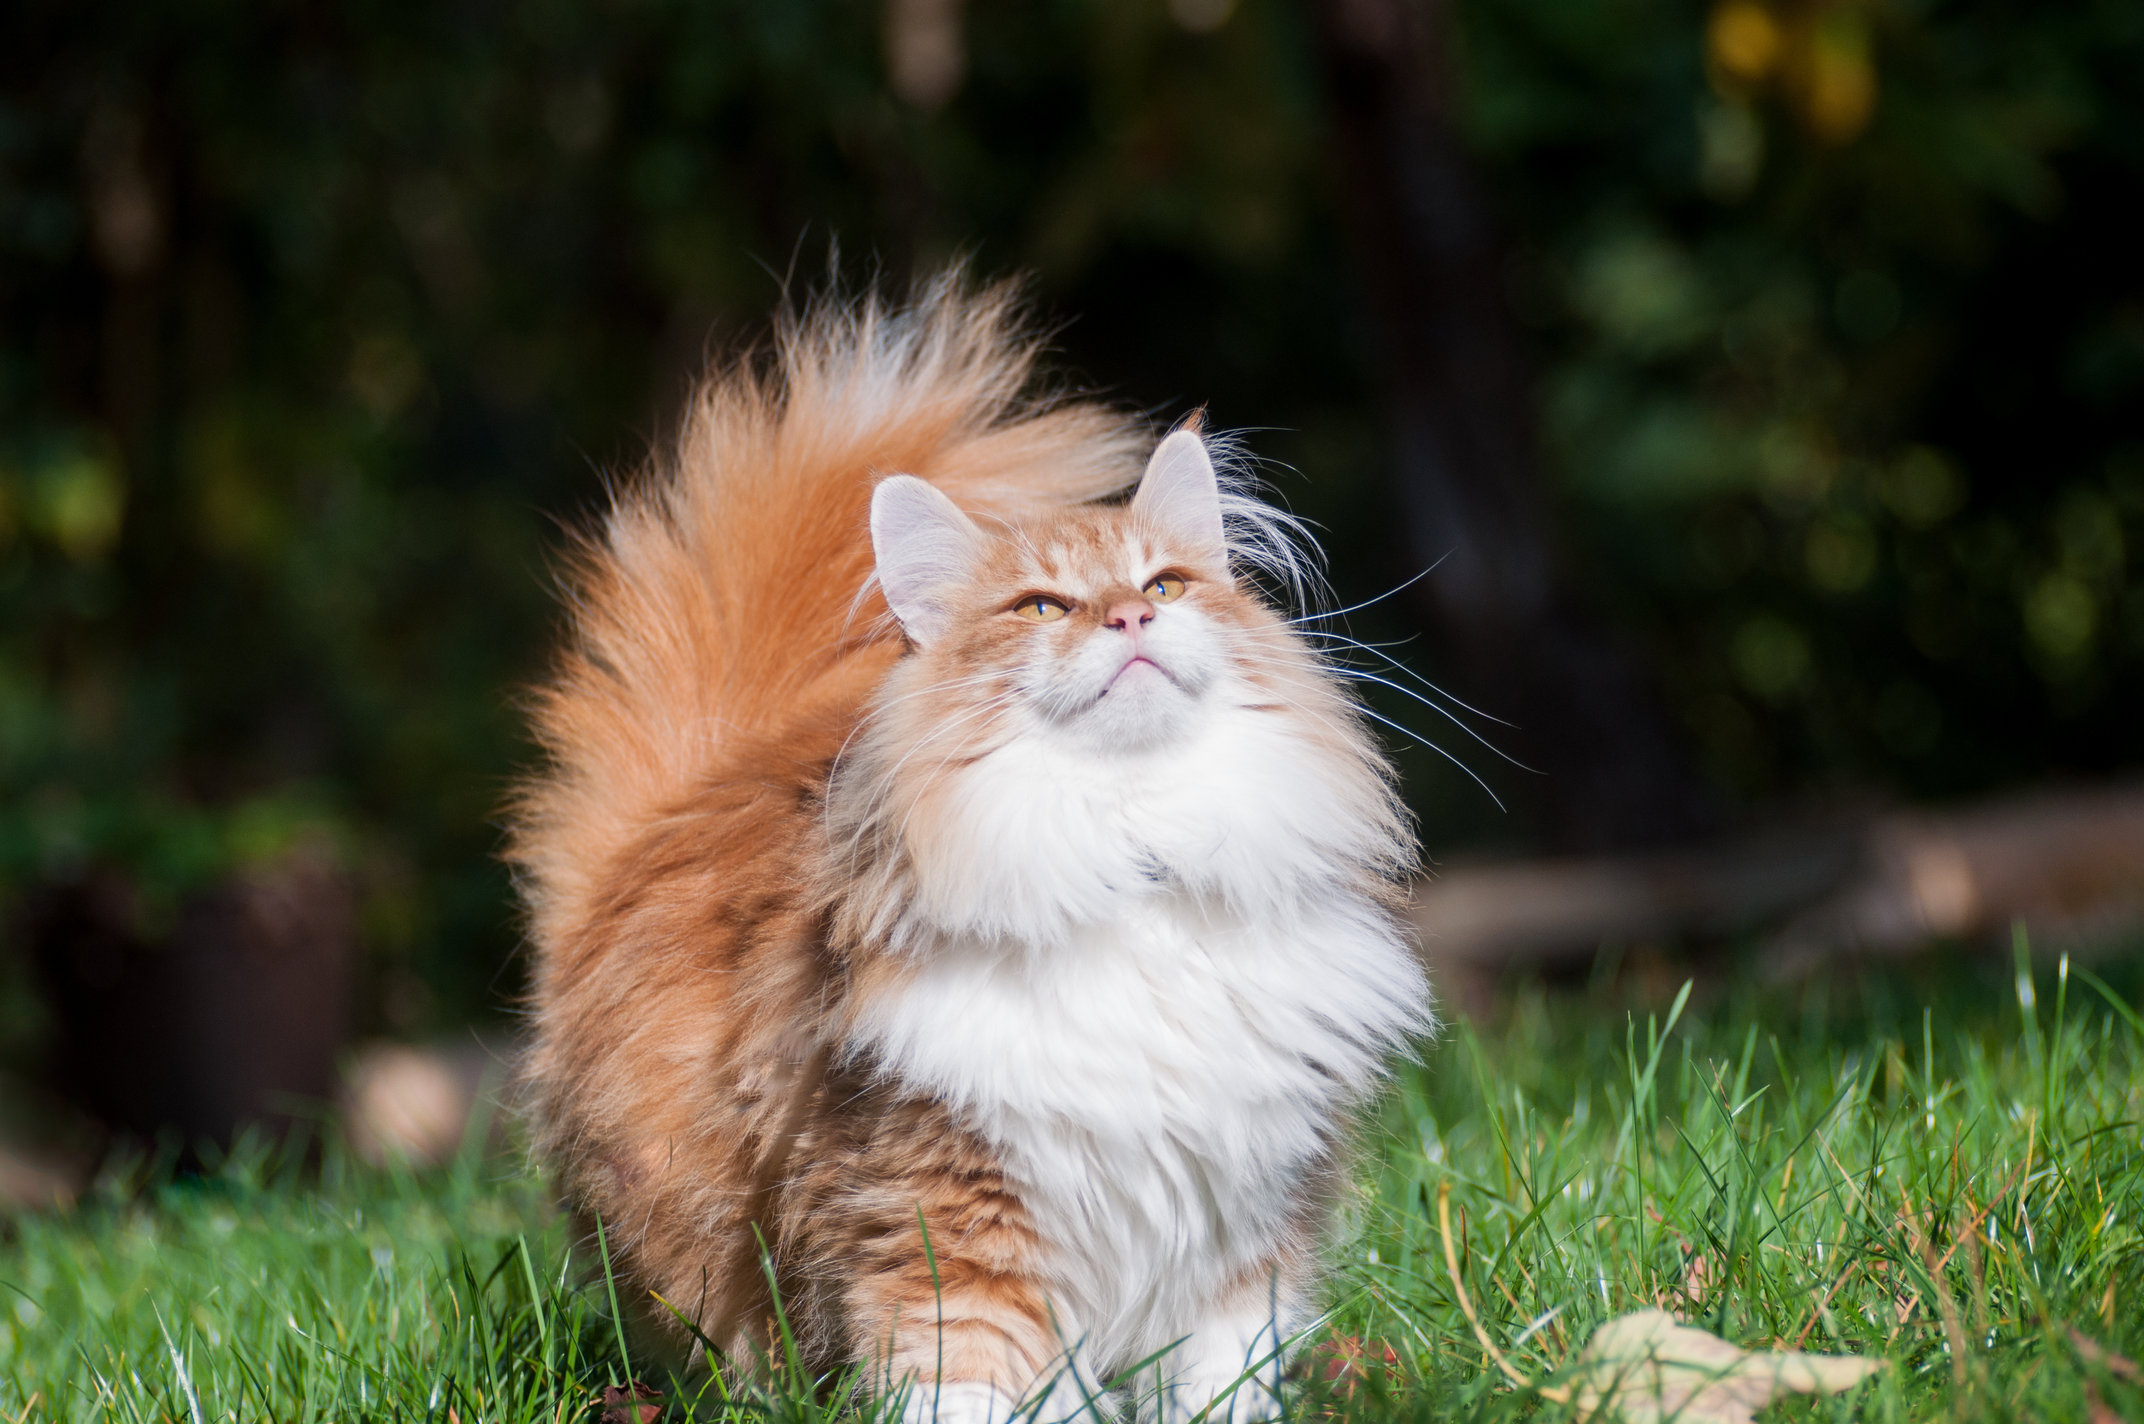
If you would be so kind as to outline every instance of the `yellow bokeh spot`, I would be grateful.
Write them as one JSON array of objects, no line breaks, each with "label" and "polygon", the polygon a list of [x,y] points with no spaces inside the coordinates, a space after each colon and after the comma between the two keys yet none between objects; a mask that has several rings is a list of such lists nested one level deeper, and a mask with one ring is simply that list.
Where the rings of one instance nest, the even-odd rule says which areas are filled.
[{"label": "yellow bokeh spot", "polygon": [[2048,658],[2058,663],[2080,663],[2091,651],[2097,619],[2096,601],[2083,583],[2068,574],[2057,572],[2045,576],[2029,591],[2024,604],[2024,620],[2030,636]]},{"label": "yellow bokeh spot", "polygon": [[1726,0],[1712,10],[1707,29],[1708,55],[1718,72],[1744,85],[1756,85],[1765,79],[1778,64],[1783,42],[1781,27],[1769,8],[1753,0]]},{"label": "yellow bokeh spot", "polygon": [[33,511],[39,528],[66,556],[80,563],[98,560],[116,544],[122,528],[126,498],[125,482],[115,462],[84,449],[71,449],[45,466],[38,474]]},{"label": "yellow bokeh spot", "polygon": [[1831,11],[1810,29],[1804,53],[1800,57],[1800,97],[1804,120],[1818,139],[1834,145],[1848,143],[1868,126],[1877,101],[1877,77],[1871,55],[1866,23],[1858,13],[1842,8]]}]

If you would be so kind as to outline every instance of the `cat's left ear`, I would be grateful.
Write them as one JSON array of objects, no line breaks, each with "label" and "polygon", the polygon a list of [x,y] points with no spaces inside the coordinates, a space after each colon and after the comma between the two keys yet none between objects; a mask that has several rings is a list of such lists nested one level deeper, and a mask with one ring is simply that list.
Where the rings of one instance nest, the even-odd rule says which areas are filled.
[{"label": "cat's left ear", "polygon": [[1196,430],[1182,429],[1166,437],[1155,450],[1130,505],[1133,512],[1158,526],[1181,544],[1184,553],[1225,565],[1227,556],[1217,475],[1205,444]]},{"label": "cat's left ear", "polygon": [[925,646],[942,636],[952,621],[956,591],[971,579],[985,539],[980,528],[939,489],[914,476],[898,475],[883,479],[873,491],[870,529],[880,588],[897,619],[913,641]]}]

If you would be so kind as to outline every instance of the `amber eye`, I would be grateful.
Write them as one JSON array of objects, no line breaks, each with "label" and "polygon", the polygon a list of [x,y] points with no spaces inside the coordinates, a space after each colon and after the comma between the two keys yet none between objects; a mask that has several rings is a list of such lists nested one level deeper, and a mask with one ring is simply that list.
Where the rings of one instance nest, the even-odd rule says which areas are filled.
[{"label": "amber eye", "polygon": [[1055,621],[1065,616],[1068,610],[1064,602],[1042,595],[1032,595],[1023,599],[1014,605],[1013,611],[1032,621],[1041,622]]},{"label": "amber eye", "polygon": [[1142,591],[1156,603],[1166,603],[1172,601],[1181,595],[1185,587],[1185,581],[1180,575],[1165,573],[1154,578]]}]

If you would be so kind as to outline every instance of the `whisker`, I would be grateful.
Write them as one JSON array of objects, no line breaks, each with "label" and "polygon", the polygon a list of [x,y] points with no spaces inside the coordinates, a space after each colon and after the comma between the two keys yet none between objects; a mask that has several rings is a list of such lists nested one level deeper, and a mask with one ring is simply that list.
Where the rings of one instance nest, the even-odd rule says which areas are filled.
[{"label": "whisker", "polygon": [[[970,711],[960,718],[937,729],[910,749],[886,774],[884,793],[888,798],[892,795],[895,776],[917,752],[943,736],[960,729],[984,715],[990,714],[1011,703],[1011,697],[1010,693]],[[907,831],[917,812],[920,798],[910,802],[894,835],[895,844],[906,845]],[[952,761],[954,753],[948,752],[930,770],[934,773],[941,770]],[[875,820],[879,808],[875,807],[872,815]]]},{"label": "whisker", "polygon": [[[1302,636],[1323,638],[1346,647],[1366,652],[1419,683],[1430,691],[1468,712],[1484,719],[1517,730],[1517,725],[1466,702],[1426,677],[1416,669],[1381,650],[1387,645],[1371,644],[1329,631],[1304,629],[1296,631]],[[1338,662],[1334,655],[1328,653],[1323,655]]]},{"label": "whisker", "polygon": [[[899,759],[878,774],[877,804],[868,803],[870,810],[866,820],[875,817],[884,799],[890,797],[899,774],[913,758],[934,744],[967,728],[979,720],[993,715],[1011,704],[1018,690],[1009,689],[966,710],[949,721],[939,723],[905,750]],[[938,763],[941,768],[952,759],[950,754]]]},{"label": "whisker", "polygon": [[[1347,704],[1355,712],[1401,733],[1417,744],[1435,752],[1458,768],[1477,784],[1499,809],[1508,813],[1508,809],[1484,779],[1454,753],[1410,727],[1378,712],[1358,699],[1350,699]],[[1523,770],[1535,771],[1485,740],[1449,712],[1422,698],[1416,698],[1442,713],[1490,750]],[[1287,659],[1239,651],[1234,656],[1237,662],[1291,668],[1296,666]],[[1317,716],[1315,709],[1305,707],[1296,699],[1276,690],[1266,690],[1276,699],[1307,716]],[[1361,677],[1374,681],[1383,681],[1360,669],[1337,668],[1340,675]]]},{"label": "whisker", "polygon": [[1539,770],[1524,763],[1491,742],[1448,709],[1418,692],[1366,670],[1341,666],[1339,670],[1349,678],[1377,684],[1408,697],[1442,715],[1478,743],[1511,765],[1537,775],[1542,774]]},{"label": "whisker", "polygon": [[852,727],[830,765],[830,774],[839,770],[852,744],[871,724],[878,712],[914,699],[938,693],[958,691],[963,688],[995,681],[1006,676],[1002,671],[991,671],[935,682],[893,698],[873,702],[868,712]]},{"label": "whisker", "polygon": [[1508,813],[1508,809],[1483,778],[1456,756],[1439,745],[1390,718],[1384,716],[1372,709],[1357,703],[1358,710],[1364,715],[1409,737],[1424,747],[1435,752],[1458,768],[1479,786],[1497,807],[1499,811]]},{"label": "whisker", "polygon": [[1435,572],[1452,554],[1448,551],[1429,566],[1395,587],[1359,603],[1342,608],[1306,614],[1300,617],[1286,620],[1291,626],[1338,617],[1367,608],[1397,595]]}]

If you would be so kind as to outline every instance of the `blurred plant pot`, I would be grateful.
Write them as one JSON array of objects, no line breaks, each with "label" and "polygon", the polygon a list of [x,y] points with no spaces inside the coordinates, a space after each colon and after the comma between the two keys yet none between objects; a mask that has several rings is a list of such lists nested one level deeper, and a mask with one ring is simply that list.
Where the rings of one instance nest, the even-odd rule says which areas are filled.
[{"label": "blurred plant pot", "polygon": [[175,1132],[190,1155],[203,1142],[227,1144],[244,1125],[261,1124],[276,1132],[313,1113],[333,1092],[338,1058],[350,1035],[357,961],[357,903],[350,880],[329,851],[303,845],[269,861],[237,871],[184,899],[167,934],[143,934],[135,898],[123,876],[107,873],[47,889],[29,907],[27,933],[57,1029],[51,1061],[55,1089],[116,1131],[149,1136]]}]

